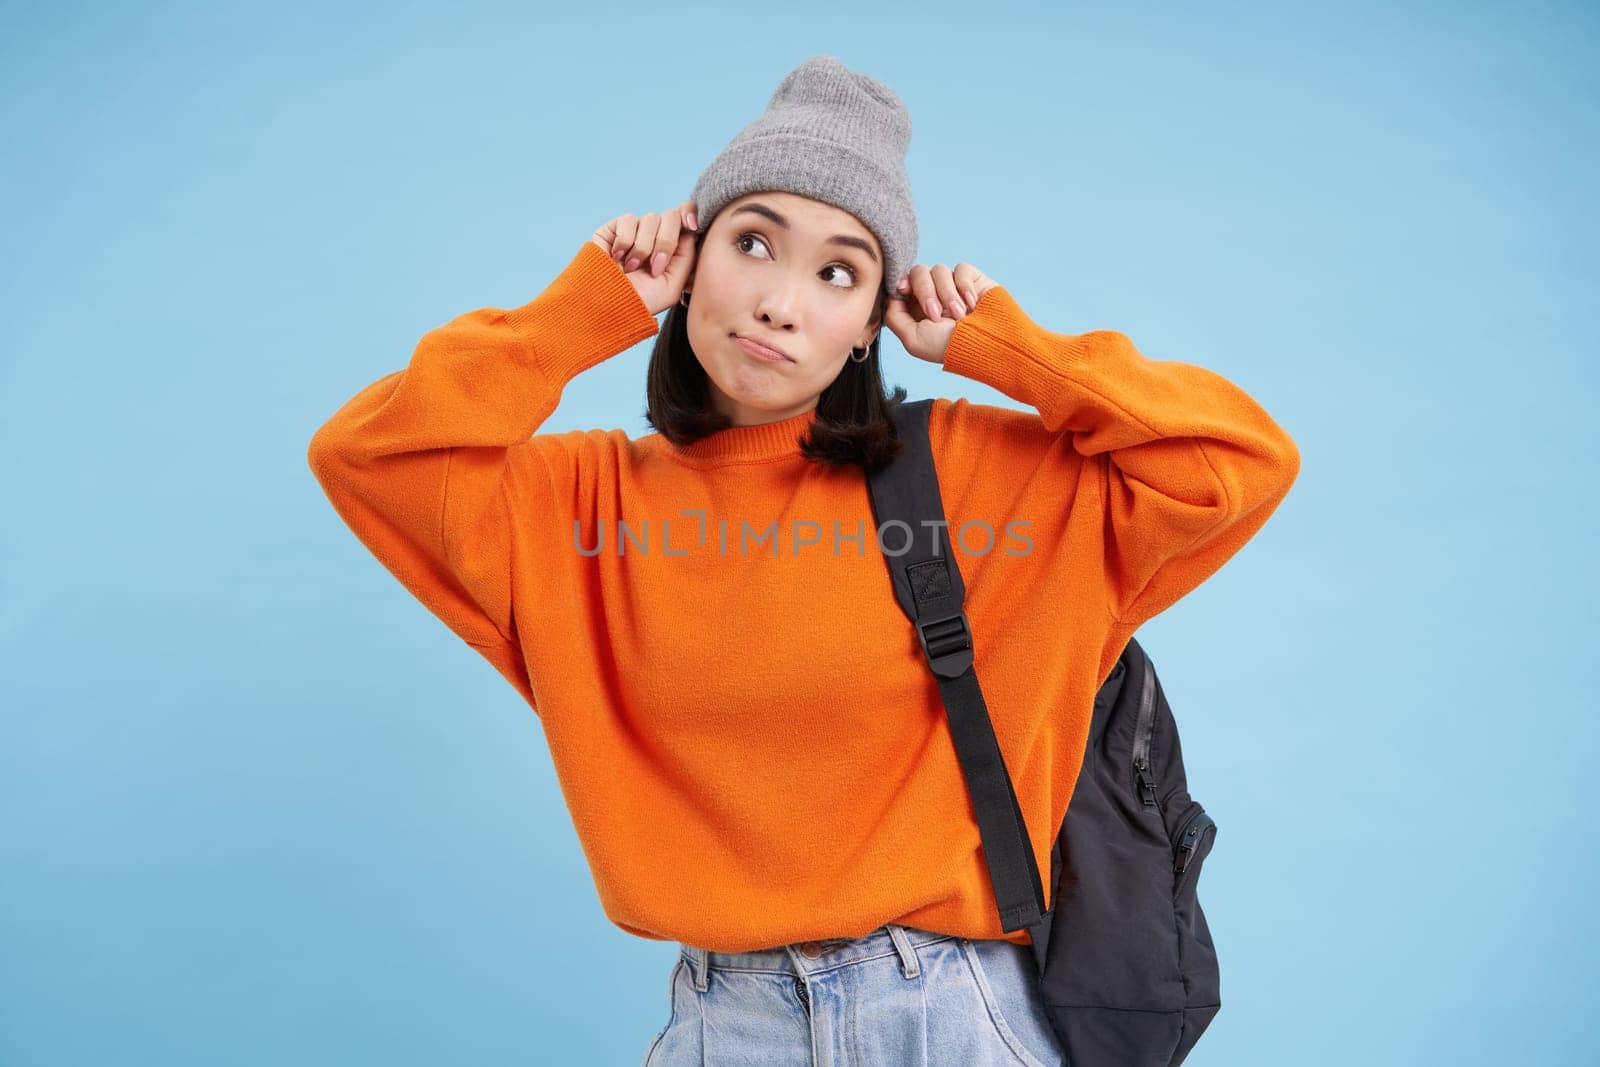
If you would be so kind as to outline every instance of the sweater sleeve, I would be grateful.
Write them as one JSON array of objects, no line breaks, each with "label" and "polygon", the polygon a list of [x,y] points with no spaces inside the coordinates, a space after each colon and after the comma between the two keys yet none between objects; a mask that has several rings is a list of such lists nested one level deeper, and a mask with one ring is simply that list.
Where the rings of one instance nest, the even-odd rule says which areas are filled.
[{"label": "sweater sleeve", "polygon": [[1219,374],[1190,363],[1147,358],[1120,332],[1105,329],[1074,335],[1052,332],[1033,322],[1004,287],[993,287],[981,297],[976,308],[956,324],[945,353],[943,369],[989,384],[1014,399],[1034,406],[1050,435],[1064,435],[1089,466],[1080,479],[1094,477],[1102,501],[1106,608],[1118,637],[1124,639],[1213,574],[1265,524],[1297,477],[1300,461],[1296,443],[1249,395]]},{"label": "sweater sleeve", "polygon": [[556,507],[549,467],[541,447],[549,438],[532,436],[555,409],[567,380],[657,332],[657,322],[616,262],[587,240],[547,289],[521,308],[469,311],[424,334],[406,365],[360,390],[314,433],[308,448],[308,464],[339,516],[392,575],[465,642],[479,651],[536,709],[513,607],[512,539],[519,506]]}]

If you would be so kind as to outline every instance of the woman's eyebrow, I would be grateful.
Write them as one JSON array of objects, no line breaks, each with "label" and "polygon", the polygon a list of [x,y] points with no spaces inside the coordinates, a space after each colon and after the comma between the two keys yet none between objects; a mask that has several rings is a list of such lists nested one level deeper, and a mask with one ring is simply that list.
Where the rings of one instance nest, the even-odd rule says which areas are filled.
[{"label": "woman's eyebrow", "polygon": [[[748,212],[763,216],[778,226],[786,230],[790,228],[789,223],[786,218],[766,205],[758,202],[753,202],[742,205],[734,211],[733,215]],[[842,245],[858,249],[866,254],[874,263],[878,263],[878,257],[869,243],[857,237],[845,235],[835,235],[827,239],[824,243]]]}]

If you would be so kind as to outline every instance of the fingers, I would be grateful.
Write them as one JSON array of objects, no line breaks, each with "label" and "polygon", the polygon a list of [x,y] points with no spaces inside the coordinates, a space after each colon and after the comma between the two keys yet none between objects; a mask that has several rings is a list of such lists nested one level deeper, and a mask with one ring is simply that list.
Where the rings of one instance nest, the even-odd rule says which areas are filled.
[{"label": "fingers", "polygon": [[613,241],[610,251],[612,258],[625,265],[627,259],[631,252],[638,227],[638,219],[629,212],[615,218]]},{"label": "fingers", "polygon": [[695,231],[688,224],[694,210],[693,201],[686,201],[677,208],[664,213],[648,213],[641,217],[628,213],[619,216],[607,229],[614,227],[614,235],[609,253],[628,273],[648,263],[650,275],[659,277],[678,250],[680,234]]},{"label": "fingers", "polygon": [[914,265],[901,281],[898,287],[900,291],[906,294],[909,303],[918,311],[917,318],[937,319],[941,316],[929,269],[922,265]]},{"label": "fingers", "polygon": [[906,294],[909,301],[919,313],[918,318],[936,319],[940,317],[938,303],[935,297],[931,274],[927,267],[919,264],[912,267],[899,284],[900,290]]},{"label": "fingers", "polygon": [[969,263],[962,262],[953,269],[943,264],[913,266],[897,285],[897,292],[904,294],[919,312],[919,317],[937,320],[947,316],[956,319],[963,318],[976,307],[978,300],[978,289],[985,279],[983,274]]},{"label": "fingers", "polygon": [[958,319],[965,316],[967,309],[963,298],[957,290],[952,270],[942,264],[936,264],[932,271],[936,295],[950,316]]},{"label": "fingers", "polygon": [[884,322],[895,334],[903,336],[910,327],[918,320],[914,315],[915,309],[911,300],[889,299],[885,306]]},{"label": "fingers", "polygon": [[649,256],[649,270],[652,277],[659,276],[671,259],[678,245],[682,220],[681,213],[674,210],[660,216],[660,224],[655,236],[653,249],[647,249]]},{"label": "fingers", "polygon": [[653,213],[639,217],[627,212],[616,219],[616,237],[612,253],[627,273],[636,270],[653,252],[661,217]]},{"label": "fingers", "polygon": [[921,264],[913,266],[899,285],[899,290],[909,295],[925,318],[939,321],[947,312],[951,318],[962,318],[976,301],[969,303],[959,291],[951,269],[943,264],[937,264],[930,268]]},{"label": "fingers", "polygon": [[630,271],[636,270],[643,264],[650,262],[657,251],[657,241],[663,219],[658,213],[648,213],[639,219],[638,229],[633,247],[625,264],[625,270]]},{"label": "fingers", "polygon": [[960,294],[965,305],[965,311],[969,313],[975,308],[978,302],[978,289],[984,278],[983,274],[971,263],[963,262],[956,265],[953,271],[953,283]]},{"label": "fingers", "polygon": [[687,279],[691,267],[696,257],[695,231],[685,229],[679,235],[675,248],[661,271],[660,276],[667,278],[673,287],[680,291]]}]

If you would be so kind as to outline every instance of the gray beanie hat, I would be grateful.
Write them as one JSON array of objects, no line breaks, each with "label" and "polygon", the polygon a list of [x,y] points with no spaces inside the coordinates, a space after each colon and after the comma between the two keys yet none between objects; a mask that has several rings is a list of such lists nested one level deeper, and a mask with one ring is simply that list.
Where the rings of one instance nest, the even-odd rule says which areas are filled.
[{"label": "gray beanie hat", "polygon": [[752,192],[771,190],[788,192],[825,202],[851,213],[878,238],[884,257],[883,288],[893,296],[896,282],[915,262],[918,234],[905,160],[911,132],[910,114],[900,98],[882,82],[851,71],[832,55],[816,55],[787,74],[772,95],[764,114],[743,129],[700,176],[691,193],[700,232],[707,232],[715,215],[729,202]]}]

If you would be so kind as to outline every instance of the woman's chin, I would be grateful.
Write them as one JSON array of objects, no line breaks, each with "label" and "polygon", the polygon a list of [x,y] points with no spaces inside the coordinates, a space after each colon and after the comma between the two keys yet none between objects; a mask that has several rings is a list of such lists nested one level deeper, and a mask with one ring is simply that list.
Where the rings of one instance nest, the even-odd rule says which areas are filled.
[{"label": "woman's chin", "polygon": [[764,373],[758,368],[747,368],[736,372],[727,384],[719,383],[719,387],[727,399],[744,408],[765,411],[777,411],[794,405],[797,401],[791,394],[793,390],[781,387],[785,384],[774,380],[770,370]]}]

